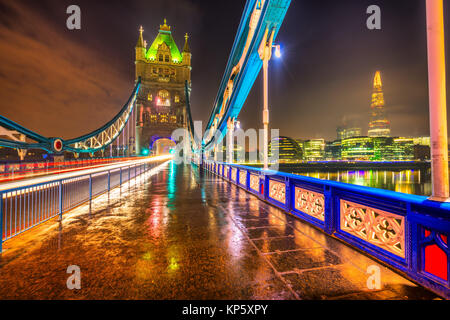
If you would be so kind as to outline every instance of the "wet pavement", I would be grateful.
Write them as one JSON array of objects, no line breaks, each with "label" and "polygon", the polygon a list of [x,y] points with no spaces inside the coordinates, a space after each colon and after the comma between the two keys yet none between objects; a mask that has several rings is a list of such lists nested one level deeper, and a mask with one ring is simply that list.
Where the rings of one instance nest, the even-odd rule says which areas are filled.
[{"label": "wet pavement", "polygon": [[[178,166],[170,162],[154,175],[142,176],[94,200],[91,205],[84,205],[64,215],[62,223],[52,220],[6,242],[0,262],[0,299],[436,299],[435,295],[411,282],[351,248],[229,183],[207,172],[203,175],[189,166]],[[81,290],[69,290],[66,284],[68,277],[67,268],[72,265],[79,266],[81,271]],[[381,290],[370,290],[367,286],[367,268],[373,265],[381,268]]]}]

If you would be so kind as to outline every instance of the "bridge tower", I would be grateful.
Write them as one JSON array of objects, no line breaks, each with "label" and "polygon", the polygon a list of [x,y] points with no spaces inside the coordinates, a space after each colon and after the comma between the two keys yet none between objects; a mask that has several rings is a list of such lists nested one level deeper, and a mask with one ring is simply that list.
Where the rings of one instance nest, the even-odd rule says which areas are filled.
[{"label": "bridge tower", "polygon": [[138,41],[136,47],[136,80],[141,77],[141,88],[136,103],[136,154],[146,154],[147,150],[156,153],[155,142],[161,139],[170,139],[173,131],[179,128],[187,128],[186,112],[185,81],[191,84],[191,54],[188,42],[188,37],[186,33],[184,47],[181,54],[172,36],[171,28],[164,19],[164,24],[160,26],[158,34],[148,49],[143,37],[144,29],[140,27]]}]

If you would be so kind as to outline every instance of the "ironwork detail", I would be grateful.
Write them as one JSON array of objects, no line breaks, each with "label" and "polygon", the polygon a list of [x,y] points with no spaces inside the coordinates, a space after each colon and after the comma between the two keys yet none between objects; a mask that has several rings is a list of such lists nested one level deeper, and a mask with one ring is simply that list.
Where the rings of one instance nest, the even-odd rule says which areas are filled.
[{"label": "ironwork detail", "polygon": [[405,217],[378,209],[341,199],[340,204],[340,226],[341,230],[346,232],[382,249],[383,249],[400,257],[405,258]]},{"label": "ironwork detail", "polygon": [[324,195],[319,193],[304,189],[303,188],[295,187],[295,209],[322,221],[325,221],[325,209],[324,202],[325,204],[325,199]]},{"label": "ironwork detail", "polygon": [[231,173],[231,177],[232,181],[237,182],[237,170],[236,168],[232,168]]},{"label": "ironwork detail", "polygon": [[258,192],[259,192],[260,186],[260,180],[259,176],[252,174],[250,176],[250,187],[253,191]]},{"label": "ironwork detail", "polygon": [[239,183],[242,185],[247,186],[247,171],[240,171],[239,176]]},{"label": "ironwork detail", "polygon": [[284,183],[272,180],[270,180],[269,185],[269,197],[275,200],[284,204],[286,203],[286,186]]}]

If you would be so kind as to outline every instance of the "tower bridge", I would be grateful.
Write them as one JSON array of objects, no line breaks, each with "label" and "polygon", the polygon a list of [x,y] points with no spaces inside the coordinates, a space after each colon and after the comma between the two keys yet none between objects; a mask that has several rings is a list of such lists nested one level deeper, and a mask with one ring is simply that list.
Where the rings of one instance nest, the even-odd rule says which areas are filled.
[{"label": "tower bridge", "polygon": [[[263,69],[265,76],[276,38],[290,4],[290,0],[247,0],[227,65],[207,125],[210,135],[199,137],[194,133],[190,109],[191,71],[191,55],[188,35],[181,53],[172,37],[172,29],[165,20],[152,44],[148,47],[141,27],[136,48],[136,83],[131,95],[120,112],[99,129],[80,137],[68,140],[42,136],[0,115],[1,134],[0,146],[16,149],[22,154],[36,148],[55,154],[67,152],[92,155],[100,151],[113,161],[77,168],[68,172],[54,172],[0,184],[1,273],[0,298],[80,298],[78,293],[65,287],[67,265],[78,265],[82,271],[84,285],[81,298],[172,299],[414,299],[450,298],[449,262],[450,205],[423,197],[323,180],[250,167],[213,160],[207,152],[215,149],[225,133],[229,135],[259,72]],[[187,128],[192,162],[177,164],[171,155],[143,156],[160,140],[168,140],[176,128]],[[376,80],[374,107],[382,107],[381,81]],[[367,273],[376,270],[381,279],[374,281]],[[264,108],[264,126],[268,128],[268,109]]]},{"label": "tower bridge", "polygon": [[191,84],[191,54],[188,42],[189,35],[185,34],[185,43],[181,54],[172,36],[171,26],[166,25],[168,21],[164,20],[164,24],[160,26],[158,34],[148,49],[143,37],[143,30],[141,26],[138,42],[136,46],[136,80],[142,79],[142,87],[137,97],[136,106],[138,116],[136,120],[136,154],[140,155],[145,150],[153,149],[159,139],[170,140],[173,131],[179,128],[187,128],[186,110],[185,83]]}]

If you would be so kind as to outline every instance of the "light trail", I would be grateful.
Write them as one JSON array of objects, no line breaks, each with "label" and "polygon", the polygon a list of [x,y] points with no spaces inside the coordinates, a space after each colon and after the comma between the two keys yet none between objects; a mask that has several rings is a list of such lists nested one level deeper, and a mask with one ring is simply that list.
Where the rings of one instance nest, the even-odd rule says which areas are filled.
[{"label": "light trail", "polygon": [[0,184],[0,191],[12,190],[29,186],[50,182],[59,181],[59,180],[77,177],[109,171],[132,165],[136,165],[140,164],[147,163],[164,160],[169,160],[174,157],[171,155],[164,155],[162,156],[158,156],[146,158],[138,160],[133,160],[122,162],[118,164],[107,165],[101,167],[91,168],[69,172],[54,174],[46,176],[42,176],[30,179],[16,181]]},{"label": "light trail", "polygon": [[4,182],[21,180],[34,177],[74,171],[78,171],[89,168],[101,167],[115,163],[123,162],[136,159],[131,157],[125,158],[100,159],[76,161],[45,163],[16,164],[10,166],[22,168],[16,171],[6,172],[0,173],[0,183]]}]

